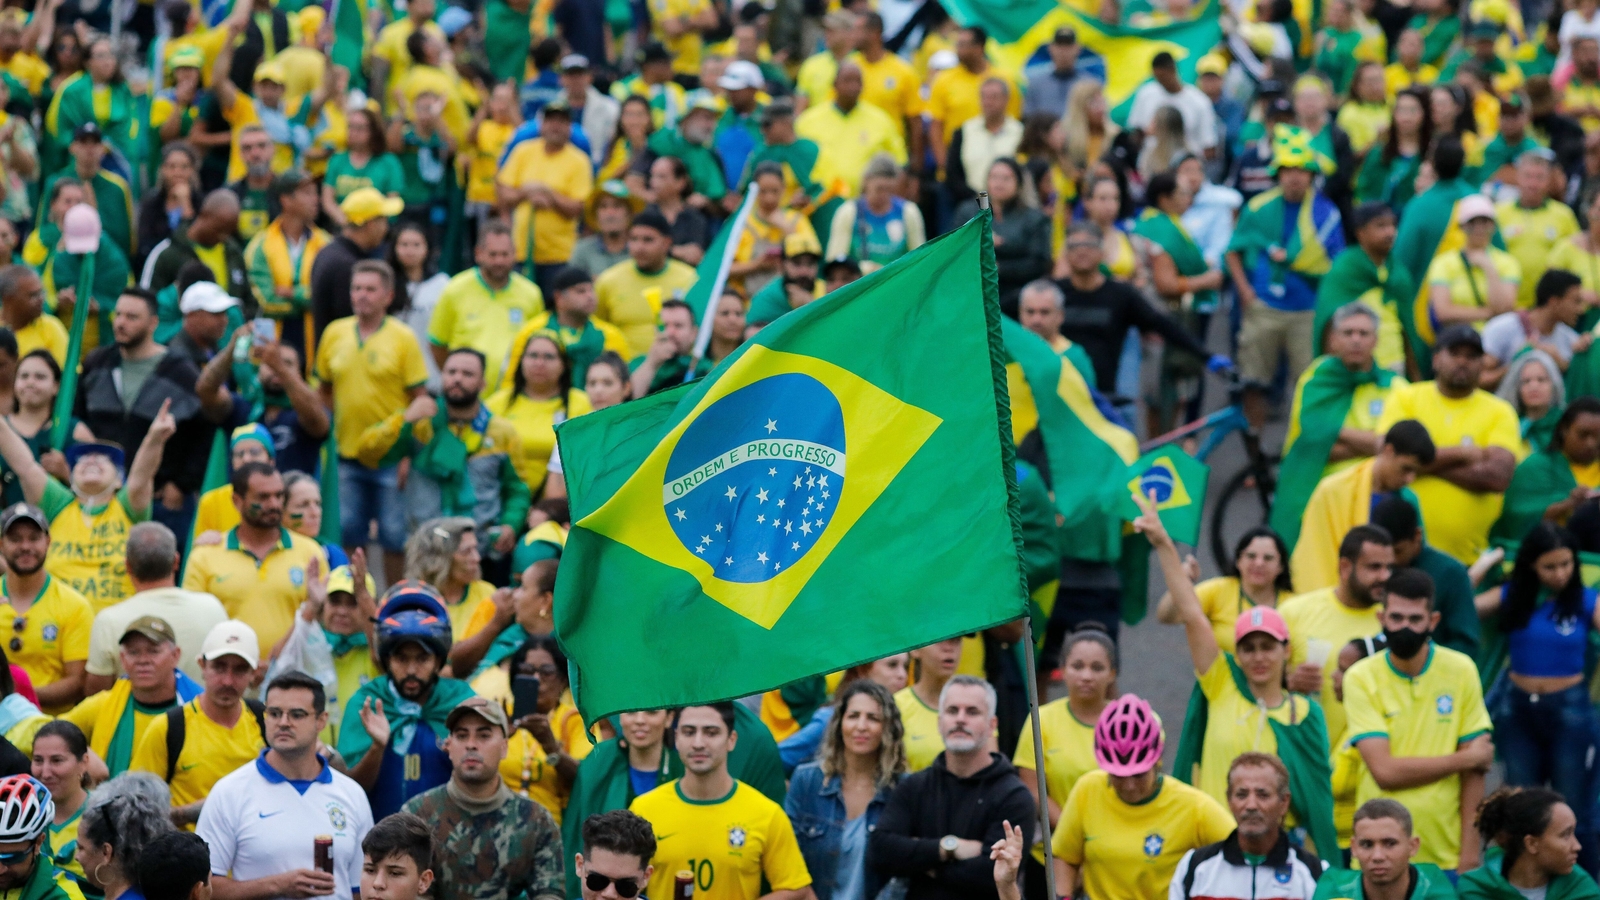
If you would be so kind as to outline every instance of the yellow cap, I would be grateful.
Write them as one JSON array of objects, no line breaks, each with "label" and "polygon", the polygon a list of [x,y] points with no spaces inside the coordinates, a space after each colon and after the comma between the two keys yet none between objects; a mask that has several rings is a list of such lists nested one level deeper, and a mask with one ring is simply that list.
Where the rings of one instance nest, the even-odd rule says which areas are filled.
[{"label": "yellow cap", "polygon": [[1224,76],[1228,68],[1228,62],[1221,54],[1214,52],[1203,55],[1196,65],[1197,75],[1210,74]]},{"label": "yellow cap", "polygon": [[299,30],[302,43],[313,44],[326,19],[326,13],[320,5],[312,5],[304,8],[296,14],[296,23]]},{"label": "yellow cap", "polygon": [[397,197],[388,197],[374,188],[364,187],[351,192],[340,204],[340,208],[345,214],[350,224],[359,226],[379,217],[392,217],[401,213],[405,203]]},{"label": "yellow cap", "polygon": [[284,70],[281,64],[275,60],[271,60],[258,65],[254,73],[254,81],[260,82],[264,81],[273,82],[281,85],[286,83],[286,78]]},{"label": "yellow cap", "polygon": [[204,55],[199,48],[191,46],[183,46],[173,50],[167,61],[168,72],[181,68],[204,68]]},{"label": "yellow cap", "polygon": [[[354,593],[354,583],[353,574],[349,566],[341,566],[332,570],[329,575],[326,588],[328,593],[339,592]],[[365,577],[366,585],[369,595],[376,597],[376,584],[370,573]]]},{"label": "yellow cap", "polygon": [[816,237],[812,234],[796,232],[786,236],[783,243],[784,257],[794,257],[805,254],[821,257],[821,248]]}]

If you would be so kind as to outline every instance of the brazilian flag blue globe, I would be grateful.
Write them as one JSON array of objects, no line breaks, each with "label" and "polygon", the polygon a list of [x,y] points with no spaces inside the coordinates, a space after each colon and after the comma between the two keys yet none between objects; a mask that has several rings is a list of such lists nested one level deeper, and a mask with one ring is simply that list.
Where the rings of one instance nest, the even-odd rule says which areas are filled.
[{"label": "brazilian flag blue globe", "polygon": [[587,721],[627,710],[664,708],[744,696],[1018,618],[1027,608],[1006,372],[988,212],[906,257],[773,323],[721,362],[709,375],[688,385],[572,419],[557,429],[573,522],[557,577],[555,633],[569,657],[574,698]]}]

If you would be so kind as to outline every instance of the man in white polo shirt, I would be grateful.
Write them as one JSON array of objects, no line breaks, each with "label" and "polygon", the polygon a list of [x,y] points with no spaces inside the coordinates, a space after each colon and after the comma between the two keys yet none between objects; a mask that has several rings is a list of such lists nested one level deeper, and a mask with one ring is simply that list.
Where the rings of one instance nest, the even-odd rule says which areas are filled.
[{"label": "man in white polo shirt", "polygon": [[[218,781],[202,809],[196,831],[211,849],[213,900],[259,900],[282,897],[305,898],[331,896],[346,900],[360,884],[363,860],[360,843],[374,823],[367,798],[355,781],[333,770],[317,753],[318,735],[326,724],[325,694],[319,681],[293,671],[271,681],[265,693],[265,719],[270,747],[261,756]],[[314,860],[314,841],[317,836],[332,836],[332,875],[316,870]]]}]

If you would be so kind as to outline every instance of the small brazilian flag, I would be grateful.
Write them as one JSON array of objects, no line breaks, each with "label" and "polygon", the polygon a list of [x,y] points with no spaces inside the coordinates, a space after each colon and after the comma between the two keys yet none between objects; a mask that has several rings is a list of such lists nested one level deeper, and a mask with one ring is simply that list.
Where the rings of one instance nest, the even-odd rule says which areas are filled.
[{"label": "small brazilian flag", "polygon": [[1123,517],[1131,521],[1141,513],[1131,497],[1135,492],[1148,497],[1153,491],[1164,527],[1175,541],[1191,545],[1198,542],[1209,468],[1176,446],[1166,446],[1147,453],[1129,467],[1129,479],[1122,509]]},{"label": "small brazilian flag", "polygon": [[573,521],[556,586],[555,631],[571,662],[573,695],[587,722],[616,712],[731,699],[1015,619],[1026,612],[1028,599],[1020,563],[1020,520],[989,213],[763,329],[702,380],[572,420],[558,428]]}]

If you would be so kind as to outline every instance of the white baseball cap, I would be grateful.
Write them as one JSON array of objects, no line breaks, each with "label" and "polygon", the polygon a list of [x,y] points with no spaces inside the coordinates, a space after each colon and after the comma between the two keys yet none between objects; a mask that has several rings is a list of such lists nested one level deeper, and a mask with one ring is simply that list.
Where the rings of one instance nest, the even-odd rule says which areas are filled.
[{"label": "white baseball cap", "polygon": [[726,90],[754,89],[761,90],[764,86],[764,79],[758,66],[754,63],[744,60],[735,60],[727,64],[724,73],[718,80],[718,86]]},{"label": "white baseball cap", "polygon": [[201,649],[201,660],[211,661],[227,655],[235,655],[245,660],[253,668],[258,667],[260,655],[258,638],[251,626],[238,620],[227,620],[213,627],[206,637]]},{"label": "white baseball cap", "polygon": [[208,281],[199,281],[190,285],[183,293],[180,299],[180,313],[187,314],[194,311],[204,311],[210,313],[222,313],[239,305],[238,300],[229,294],[216,283]]}]

